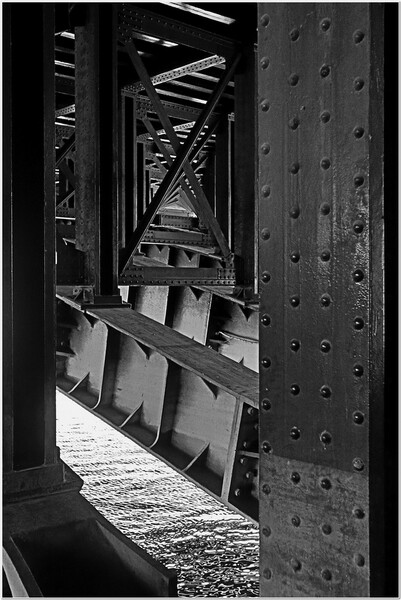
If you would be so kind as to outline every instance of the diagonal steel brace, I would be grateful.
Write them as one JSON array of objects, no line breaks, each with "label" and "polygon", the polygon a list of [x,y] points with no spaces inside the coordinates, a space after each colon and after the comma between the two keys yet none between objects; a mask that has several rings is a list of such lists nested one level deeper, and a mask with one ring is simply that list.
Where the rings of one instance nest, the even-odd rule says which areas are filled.
[{"label": "diagonal steel brace", "polygon": [[127,245],[122,257],[120,272],[126,268],[144,236],[158,209],[183,169],[186,176],[192,188],[200,197],[194,196],[198,213],[209,227],[215,237],[224,258],[228,261],[232,256],[226,240],[203,191],[198,182],[190,164],[188,158],[198,137],[225,89],[242,55],[237,54],[227,67],[217,86],[213,92],[191,132],[183,145],[181,145],[168,116],[156,92],[149,76],[132,42],[126,44],[127,52],[143,84],[176,153],[176,159],[163,180],[154,198],[148,207],[136,230]]}]

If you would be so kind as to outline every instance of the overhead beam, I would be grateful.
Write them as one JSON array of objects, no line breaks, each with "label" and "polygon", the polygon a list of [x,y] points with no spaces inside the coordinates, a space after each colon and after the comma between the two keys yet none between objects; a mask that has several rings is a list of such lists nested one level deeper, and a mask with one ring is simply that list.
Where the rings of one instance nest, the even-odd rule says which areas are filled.
[{"label": "overhead beam", "polygon": [[226,37],[216,35],[196,27],[185,24],[167,17],[161,17],[154,13],[131,3],[120,5],[118,26],[120,41],[127,43],[132,41],[132,33],[137,32],[144,34],[148,34],[161,39],[170,41],[188,46],[206,52],[227,57],[231,56],[237,51],[237,43],[233,40]]},{"label": "overhead beam", "polygon": [[[151,80],[154,85],[174,80],[187,75],[190,75],[217,65],[223,64],[225,62],[225,58],[221,56],[212,56],[207,58],[192,62],[151,77]],[[145,89],[144,84],[140,81],[134,84],[125,86],[123,89],[130,92],[137,93]]]}]

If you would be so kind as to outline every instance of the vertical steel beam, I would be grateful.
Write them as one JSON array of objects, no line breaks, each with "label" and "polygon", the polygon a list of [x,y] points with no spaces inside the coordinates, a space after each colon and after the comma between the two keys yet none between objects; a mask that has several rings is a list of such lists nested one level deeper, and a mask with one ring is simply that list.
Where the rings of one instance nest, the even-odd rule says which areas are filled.
[{"label": "vertical steel beam", "polygon": [[216,217],[215,206],[215,154],[210,154],[207,158],[206,167],[203,176],[202,185],[205,190],[205,194]]},{"label": "vertical steel beam", "polygon": [[229,127],[230,123],[227,117],[221,119],[220,123],[216,132],[216,144],[215,149],[216,155],[215,159],[216,177],[215,181],[216,205],[216,218],[226,239],[229,240],[230,235],[229,226],[229,212],[231,208],[230,187],[229,181],[231,152],[230,144]]},{"label": "vertical steel beam", "polygon": [[260,337],[260,488],[261,596],[349,596],[384,595],[389,588],[383,577],[387,560],[385,525],[387,518],[383,504],[383,473],[389,445],[384,428],[387,411],[391,412],[392,398],[383,399],[383,250],[383,6],[364,4],[298,4],[259,4],[258,109],[260,290],[261,294]]},{"label": "vertical steel beam", "polygon": [[136,126],[136,99],[123,94],[121,97],[121,142],[121,211],[120,227],[122,238],[122,247],[125,247],[126,240],[130,238],[136,227],[137,221],[137,194],[138,196],[137,165],[136,157],[137,151]]},{"label": "vertical steel beam", "polygon": [[245,286],[256,286],[255,265],[257,268],[257,254],[255,250],[255,212],[256,148],[256,120],[255,61],[256,60],[254,47],[250,44],[244,51],[240,67],[235,76],[235,105],[234,142],[232,220],[233,224],[233,250],[235,255],[239,257],[237,273]]},{"label": "vertical steel beam", "polygon": [[75,42],[76,64],[75,75],[76,97],[76,172],[77,176],[76,211],[76,228],[77,248],[86,252],[86,276],[88,284],[94,285],[95,296],[118,296],[117,279],[117,215],[118,171],[117,165],[118,149],[117,86],[117,22],[116,5],[106,4],[88,4],[86,8],[86,24],[75,28]]},{"label": "vertical steel beam", "polygon": [[140,221],[146,209],[146,193],[145,154],[145,147],[143,143],[136,143],[136,153],[135,151],[136,158],[135,165],[136,169],[135,176],[135,190],[136,200],[137,216]]},{"label": "vertical steel beam", "polygon": [[[55,413],[55,342],[54,316],[55,290],[54,263],[55,250],[54,123],[54,4],[25,4],[23,20],[19,6],[11,4],[4,8],[4,65],[5,71],[4,104],[5,116],[4,123],[4,286],[3,290],[4,364],[4,493],[19,491],[17,471],[28,473],[23,483],[26,491],[44,481],[36,473],[48,465],[58,473],[58,482],[62,481],[62,468],[57,468]],[[26,128],[22,119],[28,85],[31,105],[36,117],[31,124],[32,142],[26,145]],[[32,37],[32,29],[35,33],[31,48],[36,57],[36,70],[26,71],[26,49],[20,40]],[[28,474],[35,473],[36,483]]]}]

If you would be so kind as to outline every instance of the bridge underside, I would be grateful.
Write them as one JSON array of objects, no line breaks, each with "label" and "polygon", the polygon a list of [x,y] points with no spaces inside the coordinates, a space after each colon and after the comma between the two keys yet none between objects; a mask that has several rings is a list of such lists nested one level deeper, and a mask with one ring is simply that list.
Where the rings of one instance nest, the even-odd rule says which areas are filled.
[{"label": "bridge underside", "polygon": [[[395,502],[396,438],[394,356],[384,352],[384,334],[391,343],[395,335],[384,323],[384,308],[394,317],[396,304],[383,268],[394,272],[396,224],[388,198],[395,185],[394,157],[388,149],[392,126],[384,122],[384,75],[392,74],[383,57],[391,52],[396,9],[370,4],[160,3],[9,5],[4,6],[4,174],[4,338],[5,342],[4,447],[4,545],[5,596],[176,596],[176,576],[113,528],[79,493],[82,482],[60,459],[55,433],[55,393],[57,389],[228,506],[260,526],[261,596],[339,596],[396,595],[395,528],[387,511]],[[20,41],[28,38],[36,69],[27,69],[26,47]],[[395,88],[388,85],[385,98],[395,98]],[[32,115],[27,136],[26,105]],[[86,578],[76,576],[84,562]]]}]

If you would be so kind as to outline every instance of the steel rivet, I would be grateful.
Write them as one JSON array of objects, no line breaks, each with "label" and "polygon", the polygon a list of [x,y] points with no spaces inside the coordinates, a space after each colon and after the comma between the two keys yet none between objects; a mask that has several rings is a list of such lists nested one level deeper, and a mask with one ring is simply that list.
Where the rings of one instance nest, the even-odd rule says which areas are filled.
[{"label": "steel rivet", "polygon": [[300,305],[300,300],[298,296],[292,296],[290,299],[290,303],[293,308],[298,307],[299,303]]},{"label": "steel rivet", "polygon": [[323,250],[320,256],[320,257],[323,262],[326,262],[330,260],[330,252],[327,250]]},{"label": "steel rivet", "polygon": [[248,461],[247,457],[242,457],[239,459],[239,463],[242,465],[245,465]]},{"label": "steel rivet", "polygon": [[268,68],[268,67],[270,63],[269,59],[267,57],[263,57],[260,61],[261,68],[264,69]]},{"label": "steel rivet", "polygon": [[361,78],[356,78],[354,81],[354,89],[357,91],[361,91],[364,86],[364,80]]},{"label": "steel rivet", "polygon": [[365,465],[362,459],[358,457],[357,457],[352,460],[352,464],[353,468],[357,471],[361,471],[364,470]]},{"label": "steel rivet", "polygon": [[327,398],[331,397],[331,389],[327,386],[322,386],[320,389],[320,393],[323,398]]},{"label": "steel rivet", "polygon": [[300,346],[300,342],[298,340],[294,339],[290,341],[290,347],[292,351],[297,352],[299,350]]},{"label": "steel rivet", "polygon": [[322,532],[326,535],[330,535],[332,531],[332,527],[328,524],[323,524],[322,527]]},{"label": "steel rivet", "polygon": [[329,214],[331,209],[329,204],[327,203],[322,203],[320,207],[320,210],[323,215],[327,215]]},{"label": "steel rivet", "polygon": [[353,513],[354,517],[358,519],[362,519],[365,517],[365,513],[364,510],[358,507],[359,508],[354,508]]},{"label": "steel rivet", "polygon": [[266,537],[270,537],[271,533],[271,531],[270,527],[267,526],[262,529],[263,536],[264,535]]},{"label": "steel rivet", "polygon": [[321,168],[325,170],[329,169],[331,165],[329,158],[323,158],[320,163]]},{"label": "steel rivet", "polygon": [[264,569],[263,574],[264,578],[270,580],[272,577],[272,571],[269,569]]},{"label": "steel rivet", "polygon": [[300,210],[298,205],[294,205],[296,206],[291,207],[290,212],[289,210],[290,217],[294,219],[298,218],[300,214]]},{"label": "steel rivet", "polygon": [[327,111],[323,111],[320,116],[321,121],[324,123],[328,123],[330,120],[331,116],[329,112]]},{"label": "steel rivet", "polygon": [[262,445],[263,452],[268,454],[272,452],[272,447],[270,443],[266,441],[264,441]]},{"label": "steel rivet", "polygon": [[353,274],[353,278],[355,282],[361,282],[364,278],[364,274],[362,270],[361,269],[357,269]]},{"label": "steel rivet", "polygon": [[262,277],[261,278],[263,283],[268,283],[270,281],[271,277],[270,273],[269,273],[266,271],[262,273]]},{"label": "steel rivet", "polygon": [[359,30],[356,30],[353,35],[353,37],[355,44],[358,44],[363,41],[365,35],[363,31]]},{"label": "steel rivet", "polygon": [[364,181],[364,177],[360,175],[358,175],[354,177],[354,183],[355,187],[361,187],[363,185]]},{"label": "steel rivet", "polygon": [[356,221],[353,225],[353,229],[356,234],[361,234],[363,231],[364,227],[364,223],[360,221]]},{"label": "steel rivet", "polygon": [[364,556],[360,554],[356,554],[354,557],[354,560],[357,566],[362,567],[365,565],[365,560]]},{"label": "steel rivet", "polygon": [[321,575],[324,580],[329,581],[332,579],[332,575],[330,571],[326,569],[322,571]]},{"label": "steel rivet", "polygon": [[247,414],[251,416],[255,416],[256,412],[256,409],[253,407],[251,406],[247,408]]},{"label": "steel rivet", "polygon": [[236,488],[238,489],[235,489],[234,494],[237,498],[238,497],[241,495],[241,492],[240,488]]},{"label": "steel rivet", "polygon": [[353,413],[353,419],[354,423],[359,424],[357,425],[363,424],[364,420],[364,414],[358,411],[357,411]]},{"label": "steel rivet", "polygon": [[[269,154],[270,150],[270,145],[267,143],[263,143],[261,147],[261,152],[265,155]],[[268,110],[267,108],[266,110]]]},{"label": "steel rivet", "polygon": [[293,472],[290,477],[292,482],[295,484],[297,484],[299,483],[301,478],[300,477],[299,473],[295,472]]},{"label": "steel rivet", "polygon": [[353,131],[354,136],[358,139],[362,138],[365,132],[363,128],[361,127],[355,127]]},{"label": "steel rivet", "polygon": [[288,81],[291,86],[295,86],[298,84],[299,80],[299,76],[295,73],[294,73],[289,76]]},{"label": "steel rivet", "polygon": [[270,237],[270,232],[267,228],[263,228],[261,232],[261,236],[263,240],[268,240]]},{"label": "steel rivet", "polygon": [[290,256],[290,260],[294,263],[298,263],[300,259],[300,255],[299,252],[292,252]]},{"label": "steel rivet", "polygon": [[270,186],[264,185],[262,188],[262,195],[265,197],[269,197],[271,192]]},{"label": "steel rivet", "polygon": [[289,121],[289,125],[290,129],[295,130],[299,127],[300,123],[299,119],[296,116]]},{"label": "steel rivet", "polygon": [[265,495],[269,495],[271,493],[271,489],[269,485],[267,484],[263,484],[262,489],[262,491]]},{"label": "steel rivet", "polygon": [[320,300],[320,302],[323,307],[327,307],[330,306],[331,302],[331,298],[327,295],[323,295]]},{"label": "steel rivet", "polygon": [[269,368],[271,366],[271,362],[270,358],[263,358],[261,361],[262,366],[265,368]]},{"label": "steel rivet", "polygon": [[267,326],[269,326],[271,322],[271,319],[269,315],[265,314],[261,317],[261,321],[262,325]]},{"label": "steel rivet", "polygon": [[295,41],[298,40],[300,33],[298,29],[293,29],[289,34],[291,41]]},{"label": "steel rivet", "polygon": [[297,174],[299,172],[300,166],[298,162],[294,162],[290,167],[290,172],[293,174]]},{"label": "steel rivet", "polygon": [[260,105],[260,107],[263,112],[267,112],[270,108],[270,104],[267,100],[263,100]]},{"label": "steel rivet", "polygon": [[268,399],[264,399],[263,401],[262,399],[262,408],[267,411],[271,409],[271,403]]},{"label": "steel rivet", "polygon": [[326,18],[321,21],[320,26],[322,30],[322,31],[327,32],[330,27],[331,23],[330,19]]},{"label": "steel rivet", "polygon": [[291,522],[294,527],[299,527],[301,522],[301,521],[298,515],[295,515],[291,518]]},{"label": "steel rivet", "polygon": [[267,27],[269,25],[270,19],[269,15],[265,14],[261,16],[260,21],[262,25],[262,26]]},{"label": "steel rivet", "polygon": [[323,340],[320,345],[320,348],[322,352],[327,353],[331,350],[331,345],[329,341],[327,340]]},{"label": "steel rivet", "polygon": [[301,570],[302,565],[301,564],[297,559],[292,558],[290,561],[290,564],[295,573],[296,572],[300,570]]},{"label": "steel rivet", "polygon": [[321,442],[326,445],[330,444],[332,440],[331,434],[329,432],[325,431],[321,433],[320,438]]},{"label": "steel rivet", "polygon": [[245,449],[245,450],[250,448],[251,444],[251,442],[247,440],[245,440],[242,444],[243,449]]},{"label": "steel rivet", "polygon": [[358,317],[354,319],[354,328],[357,330],[362,330],[364,326],[364,320],[361,318]]},{"label": "steel rivet", "polygon": [[292,384],[290,388],[290,393],[293,395],[298,395],[300,392],[300,386],[297,384]]},{"label": "steel rivet", "polygon": [[323,65],[320,69],[320,74],[322,78],[326,78],[330,73],[330,69],[331,70],[329,65]]},{"label": "steel rivet", "polygon": [[327,490],[331,489],[331,483],[329,479],[327,478],[325,478],[321,480],[320,485],[322,489]]},{"label": "steel rivet", "polygon": [[360,377],[363,375],[364,371],[363,366],[358,364],[353,366],[353,373],[356,377]]},{"label": "steel rivet", "polygon": [[300,430],[296,427],[293,427],[290,432],[290,436],[292,438],[290,439],[297,440],[299,439],[301,434]]}]

